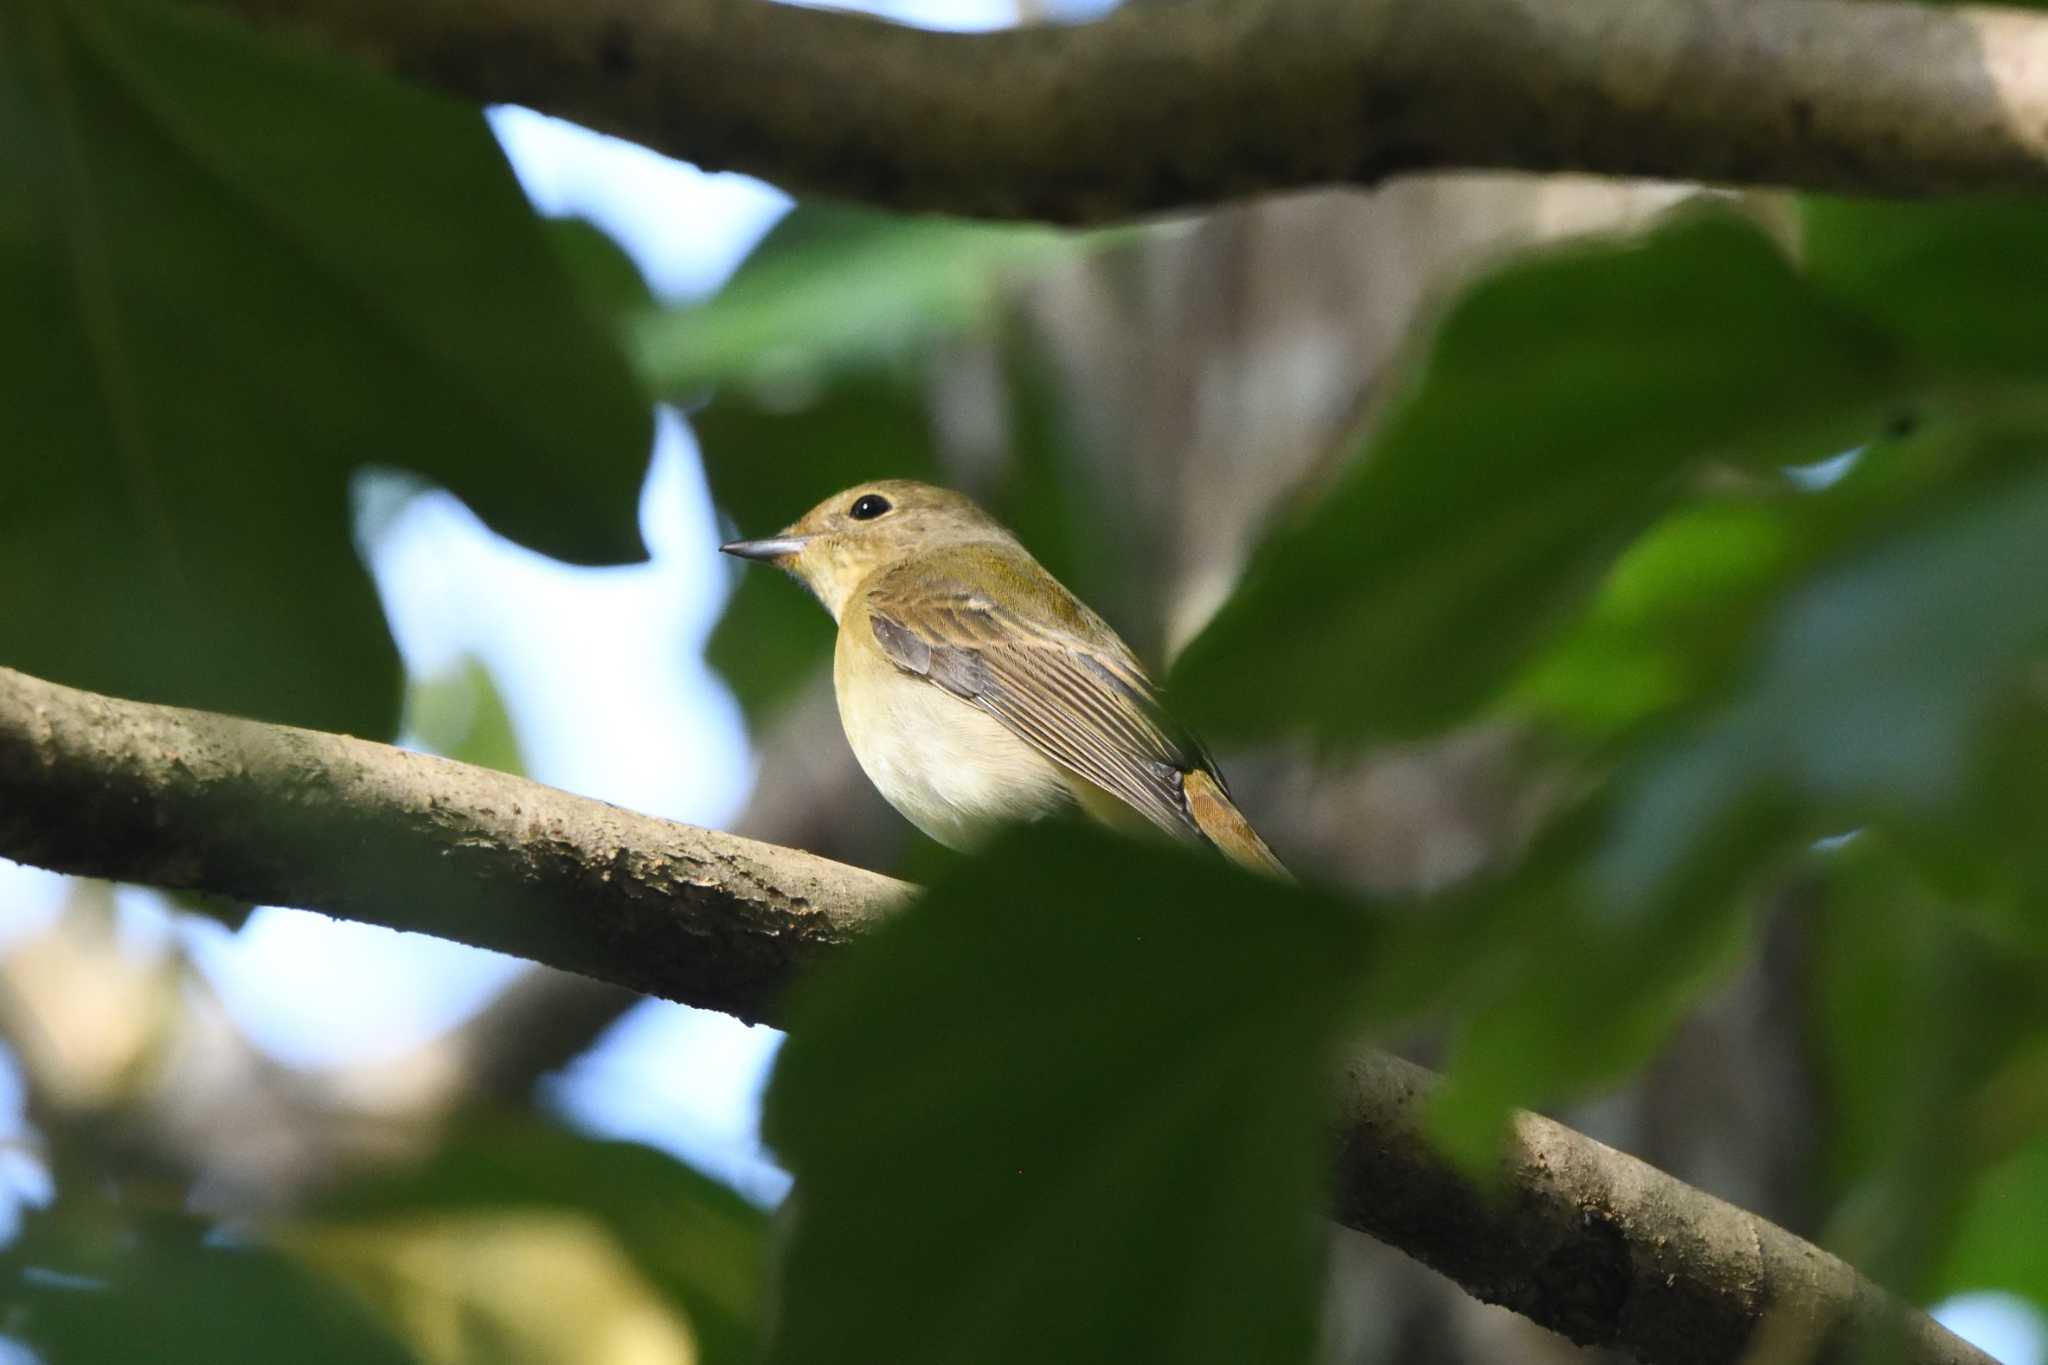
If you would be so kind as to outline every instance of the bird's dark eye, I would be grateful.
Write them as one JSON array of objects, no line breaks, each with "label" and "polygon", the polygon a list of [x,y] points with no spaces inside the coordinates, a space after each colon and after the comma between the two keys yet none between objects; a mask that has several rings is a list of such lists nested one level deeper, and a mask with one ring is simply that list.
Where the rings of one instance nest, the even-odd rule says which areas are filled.
[{"label": "bird's dark eye", "polygon": [[871,493],[860,496],[851,506],[849,514],[854,520],[868,520],[876,518],[891,510],[892,505],[885,497]]}]

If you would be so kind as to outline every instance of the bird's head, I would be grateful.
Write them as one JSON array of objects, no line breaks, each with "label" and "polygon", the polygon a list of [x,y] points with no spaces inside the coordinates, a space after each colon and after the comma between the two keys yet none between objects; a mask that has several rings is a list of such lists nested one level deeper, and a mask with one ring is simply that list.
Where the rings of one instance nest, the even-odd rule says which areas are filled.
[{"label": "bird's head", "polygon": [[847,599],[864,580],[879,570],[895,567],[921,553],[947,545],[994,541],[1013,543],[1013,536],[969,499],[953,491],[910,480],[884,480],[856,485],[824,500],[783,530],[767,538],[729,542],[720,547],[725,554],[777,564],[806,584],[837,620]]}]

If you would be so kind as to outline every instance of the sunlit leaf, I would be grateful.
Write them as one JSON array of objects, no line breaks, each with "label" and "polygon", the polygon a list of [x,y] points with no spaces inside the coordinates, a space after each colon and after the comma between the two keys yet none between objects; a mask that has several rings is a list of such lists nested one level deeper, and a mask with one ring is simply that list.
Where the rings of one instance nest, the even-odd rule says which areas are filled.
[{"label": "sunlit leaf", "polygon": [[512,718],[488,668],[477,658],[466,656],[449,669],[432,677],[413,679],[408,688],[405,729],[427,749],[447,757],[509,773],[524,773],[525,764]]},{"label": "sunlit leaf", "polygon": [[571,285],[478,114],[302,44],[259,35],[199,7],[142,0],[26,0],[0,15],[0,295],[0,356],[12,393],[0,423],[0,662],[90,688],[380,736],[396,725],[401,677],[375,594],[351,547],[347,478],[365,465],[395,466],[454,489],[497,530],[553,555],[586,563],[639,557],[636,506],[651,424],[615,343]]},{"label": "sunlit leaf", "polygon": [[1502,703],[1510,714],[1534,717],[1567,729],[1576,739],[1599,740],[1626,734],[1647,720],[1679,710],[1712,691],[1743,652],[1756,616],[1808,550],[1790,491],[1770,499],[1716,498],[1681,507],[1643,537],[1621,558],[1584,616],[1558,635],[1515,683]]},{"label": "sunlit leaf", "polygon": [[1058,1360],[1303,1361],[1313,1342],[1322,1228],[1325,1103],[1347,1005],[1367,964],[1365,920],[1353,909],[1299,890],[1251,879],[1213,862],[1073,831],[1039,829],[1012,836],[812,982],[794,1004],[791,1034],[770,1089],[765,1126],[797,1179],[773,1355],[778,1361],[1015,1362]]},{"label": "sunlit leaf", "polygon": [[2026,1296],[2042,1311],[2048,1312],[2048,1241],[2039,1231],[2048,1225],[2048,1135],[2044,1135],[1981,1174],[1958,1213],[1955,1233],[1936,1278],[1936,1292],[1949,1293],[1985,1289],[2002,1290]]},{"label": "sunlit leaf", "polygon": [[1243,586],[1183,657],[1175,692],[1215,739],[1309,735],[1337,745],[1431,730],[1467,715],[1587,597],[1606,568],[1677,496],[1703,457],[1733,458],[1751,466],[1816,459],[1867,439],[1892,395],[1887,346],[1804,283],[1760,231],[1733,217],[1686,216],[1636,240],[1588,245],[1512,265],[1468,292],[1443,321],[1414,387],[1400,400],[1351,473],[1301,522],[1283,531],[1256,557]]},{"label": "sunlit leaf", "polygon": [[682,393],[714,381],[803,379],[816,383],[847,372],[894,363],[933,338],[987,319],[1004,280],[1105,240],[1034,225],[1003,225],[930,217],[905,217],[834,204],[809,202],[798,205],[768,235],[727,285],[704,304],[651,317],[638,331],[638,353],[644,369],[663,392]]},{"label": "sunlit leaf", "polygon": [[543,1360],[560,1326],[547,1313],[586,1323],[591,1353],[555,1358],[595,1363],[597,1341],[640,1342],[652,1353],[686,1340],[708,1365],[752,1360],[765,1258],[766,1217],[739,1196],[665,1155],[634,1144],[585,1138],[543,1124],[506,1119],[457,1129],[422,1169],[345,1189],[281,1233],[286,1244],[365,1288],[421,1342],[433,1339],[433,1322],[481,1312],[525,1355],[433,1358]]},{"label": "sunlit leaf", "polygon": [[1583,744],[1643,739],[1645,727],[1669,723],[1724,696],[1752,657],[1756,634],[1788,592],[1827,559],[1931,514],[1973,484],[1999,473],[1977,465],[1982,443],[1966,430],[1945,424],[1878,441],[1845,457],[1824,487],[1805,486],[1796,472],[1702,495],[1679,505],[1625,552],[1605,577],[1587,609],[1558,633],[1509,686],[1498,705],[1503,714],[1544,723]]}]

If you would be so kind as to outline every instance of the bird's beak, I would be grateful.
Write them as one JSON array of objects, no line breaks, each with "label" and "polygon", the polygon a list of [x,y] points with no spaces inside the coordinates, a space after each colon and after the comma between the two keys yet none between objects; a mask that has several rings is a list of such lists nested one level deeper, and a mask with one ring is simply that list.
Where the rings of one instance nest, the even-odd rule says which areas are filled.
[{"label": "bird's beak", "polygon": [[741,558],[769,562],[776,562],[798,554],[808,542],[809,536],[781,535],[762,539],[729,542],[720,546],[721,552]]}]

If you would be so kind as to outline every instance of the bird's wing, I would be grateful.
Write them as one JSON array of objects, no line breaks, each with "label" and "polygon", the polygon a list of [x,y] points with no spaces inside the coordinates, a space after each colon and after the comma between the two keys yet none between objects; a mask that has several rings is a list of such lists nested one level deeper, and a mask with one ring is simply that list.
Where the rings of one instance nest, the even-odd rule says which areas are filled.
[{"label": "bird's wing", "polygon": [[886,577],[865,595],[870,630],[893,664],[980,708],[1056,763],[1120,799],[1171,835],[1209,841],[1245,865],[1280,871],[1280,864],[1230,801],[1212,762],[1191,737],[1176,731],[1166,719],[1150,681],[1130,652],[1047,575],[1041,579],[1062,611],[1093,624],[1100,641],[997,603],[969,581],[923,573],[894,582]]}]

